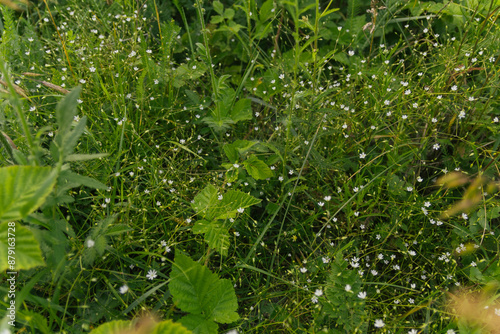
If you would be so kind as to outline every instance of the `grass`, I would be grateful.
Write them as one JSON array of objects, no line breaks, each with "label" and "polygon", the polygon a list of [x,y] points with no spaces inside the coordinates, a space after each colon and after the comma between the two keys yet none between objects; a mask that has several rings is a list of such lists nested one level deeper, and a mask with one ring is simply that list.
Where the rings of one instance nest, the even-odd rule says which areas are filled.
[{"label": "grass", "polygon": [[[268,1],[204,2],[147,0],[37,2],[17,13],[3,4],[1,61],[9,67],[9,79],[19,88],[2,93],[0,128],[26,158],[25,162],[9,154],[10,143],[1,142],[2,165],[57,166],[50,144],[61,130],[55,109],[65,91],[81,85],[77,120],[87,117],[86,127],[74,151],[81,154],[107,154],[92,160],[66,161],[74,172],[97,180],[107,188],[58,182],[46,203],[21,223],[35,233],[46,266],[19,271],[18,287],[30,286],[18,308],[15,331],[39,333],[86,333],[109,321],[141,318],[147,313],[189,326],[181,298],[176,294],[171,269],[179,265],[178,250],[234,285],[239,320],[220,322],[218,332],[285,333],[492,333],[500,317],[498,252],[499,248],[498,148],[500,144],[498,1],[463,1],[440,3],[421,1]],[[463,316],[478,300],[493,312],[482,320]],[[453,295],[482,296],[457,306]],[[2,306],[8,306],[7,289],[2,287]],[[227,207],[217,207],[217,196]]]}]

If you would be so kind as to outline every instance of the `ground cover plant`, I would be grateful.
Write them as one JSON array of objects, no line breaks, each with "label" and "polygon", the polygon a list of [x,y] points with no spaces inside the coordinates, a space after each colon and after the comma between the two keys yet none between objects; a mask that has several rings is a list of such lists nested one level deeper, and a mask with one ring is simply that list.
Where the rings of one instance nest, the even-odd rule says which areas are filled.
[{"label": "ground cover plant", "polygon": [[499,172],[500,120],[499,96],[500,4],[498,0],[425,1],[369,0],[275,0],[203,1],[199,0],[1,1],[0,207],[1,333],[497,333],[500,326]]}]

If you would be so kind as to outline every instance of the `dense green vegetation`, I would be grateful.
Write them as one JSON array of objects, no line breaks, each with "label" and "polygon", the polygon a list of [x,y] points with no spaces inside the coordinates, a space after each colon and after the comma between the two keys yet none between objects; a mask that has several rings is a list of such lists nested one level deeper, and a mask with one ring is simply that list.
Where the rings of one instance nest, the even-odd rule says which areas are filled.
[{"label": "dense green vegetation", "polygon": [[[27,5],[19,1],[1,1],[0,194],[0,248],[2,333],[124,333],[133,327],[136,333],[492,333],[500,327],[499,200],[500,101],[499,96],[500,0],[421,1],[375,0],[239,0],[235,1],[167,0],[42,0]],[[8,315],[12,299],[16,307],[14,328]],[[13,297],[7,280],[16,271]]]}]

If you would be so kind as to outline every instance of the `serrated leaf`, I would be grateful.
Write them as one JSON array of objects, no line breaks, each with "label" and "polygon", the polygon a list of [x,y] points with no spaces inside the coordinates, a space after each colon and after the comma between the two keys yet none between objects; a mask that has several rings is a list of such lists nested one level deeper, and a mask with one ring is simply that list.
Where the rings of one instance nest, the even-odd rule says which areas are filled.
[{"label": "serrated leaf", "polygon": [[169,289],[173,297],[173,300],[177,307],[183,311],[195,314],[202,314],[206,305],[206,301],[210,296],[214,285],[217,284],[218,279],[216,275],[211,273],[209,269],[199,264],[176,250],[175,261],[172,267],[171,278],[169,285]]},{"label": "serrated leaf", "polygon": [[[39,266],[45,265],[39,245],[32,232],[27,228],[15,222],[15,227],[9,226],[9,223],[0,223],[0,272],[8,269],[11,271],[17,271],[23,269],[30,269]],[[15,267],[11,268],[8,262],[9,260],[8,256],[15,258]],[[9,255],[9,246],[15,253]]]},{"label": "serrated leaf", "polygon": [[235,14],[235,11],[231,8],[229,8],[225,10],[223,16],[225,19],[232,20]]},{"label": "serrated leaf", "polygon": [[248,99],[240,99],[239,101],[235,103],[233,108],[231,109],[230,114],[231,117],[234,122],[238,122],[244,120],[248,120],[252,119],[252,114],[251,101]]},{"label": "serrated leaf", "polygon": [[201,220],[196,222],[191,231],[196,234],[204,234],[204,238],[208,245],[224,256],[227,256],[229,245],[229,232],[227,227],[225,227],[223,222],[217,221],[211,221]]},{"label": "serrated leaf", "polygon": [[191,313],[197,315],[202,315],[205,320],[211,320],[225,323],[237,320],[239,317],[236,312],[237,308],[237,302],[234,288],[229,280],[221,279],[207,268],[196,262],[187,256],[176,250],[174,265],[172,266],[171,279],[169,285],[169,289],[173,297],[173,301],[182,311]]},{"label": "serrated leaf", "polygon": [[56,107],[56,118],[58,125],[58,134],[64,137],[66,134],[68,132],[77,110],[78,100],[81,90],[81,86],[77,86],[58,103]]},{"label": "serrated leaf", "polygon": [[236,163],[238,160],[238,153],[236,149],[233,145],[227,144],[223,146],[223,149],[226,155],[231,163]]},{"label": "serrated leaf", "polygon": [[109,188],[104,184],[99,181],[89,177],[77,174],[69,170],[61,171],[60,178],[67,180],[66,181],[74,183],[79,185],[83,185],[87,187],[96,189],[100,189],[104,190]]},{"label": "serrated leaf", "polygon": [[272,17],[274,14],[272,11],[274,4],[273,0],[268,0],[264,2],[260,8],[259,17],[260,22],[262,23]]},{"label": "serrated leaf", "polygon": [[180,321],[184,326],[190,330],[195,334],[218,334],[218,328],[217,324],[213,321],[205,318],[200,315],[193,314],[189,314],[180,319]]},{"label": "serrated leaf", "polygon": [[107,236],[111,236],[120,234],[128,232],[133,230],[134,229],[125,224],[117,224],[108,228],[105,234]]},{"label": "serrated leaf", "polygon": [[257,180],[261,180],[269,178],[273,176],[273,172],[272,171],[262,160],[258,159],[255,155],[251,155],[247,160],[243,162],[244,165],[247,171],[253,178]]},{"label": "serrated leaf", "polygon": [[213,5],[214,10],[219,14],[222,15],[224,11],[224,5],[219,1],[214,1],[212,5]]},{"label": "serrated leaf", "polygon": [[219,297],[217,299],[213,298],[208,306],[212,309],[212,319],[219,323],[231,323],[238,320],[240,316],[236,313],[237,307],[238,307],[233,285],[231,281],[223,278],[215,288],[213,292],[214,296],[215,295]]},{"label": "serrated leaf", "polygon": [[19,220],[25,217],[40,207],[51,192],[56,181],[57,173],[49,167],[23,166],[9,166],[0,168],[0,222]]},{"label": "serrated leaf", "polygon": [[175,323],[171,320],[167,320],[161,322],[157,324],[156,325],[150,333],[151,334],[186,334],[193,333],[185,327],[183,325],[179,323]]},{"label": "serrated leaf", "polygon": [[212,218],[207,216],[209,207],[213,207],[217,200],[217,189],[213,185],[209,184],[200,192],[196,195],[194,199],[194,203],[192,204],[192,208],[200,215],[209,219]]},{"label": "serrated leaf", "polygon": [[131,321],[117,320],[113,321],[103,324],[96,328],[91,331],[90,334],[119,334],[123,333],[127,330],[131,329]]},{"label": "serrated leaf", "polygon": [[221,219],[234,218],[236,215],[238,209],[242,208],[244,209],[257,204],[261,202],[261,200],[256,198],[251,195],[238,190],[231,190],[224,194],[222,200],[218,201],[218,205],[211,210],[211,216],[217,219]]},{"label": "serrated leaf", "polygon": [[66,155],[65,161],[71,162],[74,161],[84,161],[96,159],[108,156],[110,154],[106,153],[101,153],[97,154],[71,154],[67,156]]},{"label": "serrated leaf", "polygon": [[59,135],[55,140],[58,146],[62,148],[65,161],[67,156],[72,154],[74,149],[78,142],[85,129],[86,125],[87,117],[83,116],[76,124],[72,131],[65,135]]}]

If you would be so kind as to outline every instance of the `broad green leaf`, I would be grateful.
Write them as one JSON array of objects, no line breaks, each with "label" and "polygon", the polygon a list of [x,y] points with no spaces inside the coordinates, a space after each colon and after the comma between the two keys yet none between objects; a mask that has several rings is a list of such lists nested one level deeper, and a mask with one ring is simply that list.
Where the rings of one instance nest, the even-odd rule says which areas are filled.
[{"label": "broad green leaf", "polygon": [[236,149],[233,145],[227,144],[223,146],[223,149],[226,155],[231,163],[236,163],[238,160],[238,153]]},{"label": "broad green leaf", "polygon": [[218,326],[214,321],[207,319],[200,315],[194,314],[189,314],[180,319],[180,322],[187,328],[193,332],[191,333],[200,334],[218,334]]},{"label": "broad green leaf", "polygon": [[72,183],[85,186],[91,188],[104,190],[109,188],[107,186],[99,181],[89,177],[77,174],[69,170],[61,171],[60,178]]},{"label": "broad green leaf", "polygon": [[[7,269],[10,271],[17,271],[23,269],[30,269],[39,266],[45,265],[41,252],[40,247],[32,232],[27,228],[17,223],[15,223],[13,228],[10,223],[0,223],[0,271],[3,271]],[[15,264],[11,267],[7,261],[15,259]],[[11,251],[15,252],[9,255],[9,246]],[[12,255],[12,259],[8,257]]]},{"label": "broad green leaf", "polygon": [[214,298],[210,300],[209,308],[212,310],[211,318],[215,321],[219,323],[231,323],[236,321],[240,318],[236,311],[238,307],[234,289],[233,285],[230,280],[224,279],[219,281],[219,284],[215,288],[213,292],[214,295],[218,296],[218,299]]},{"label": "broad green leaf", "polygon": [[185,328],[183,325],[179,323],[175,323],[171,320],[167,320],[161,322],[157,324],[156,325],[150,333],[151,334],[186,334],[193,333],[189,330]]},{"label": "broad green leaf", "polygon": [[56,107],[56,118],[58,125],[58,135],[64,137],[69,130],[77,110],[78,100],[81,90],[81,86],[77,86],[58,103]]},{"label": "broad green leaf", "polygon": [[209,269],[194,261],[176,250],[175,258],[170,277],[169,289],[173,297],[173,300],[177,307],[183,311],[195,314],[202,314],[205,310],[207,299],[218,298],[211,293],[218,281],[217,275],[211,273]]},{"label": "broad green leaf", "polygon": [[119,334],[123,333],[127,330],[131,330],[131,321],[117,320],[116,321],[112,321],[101,325],[90,332],[90,334]]},{"label": "broad green leaf", "polygon": [[213,5],[214,10],[219,14],[222,15],[224,11],[224,5],[219,1],[214,1],[212,5]]},{"label": "broad green leaf", "polygon": [[240,156],[244,156],[248,151],[255,147],[255,145],[259,144],[259,142],[258,141],[238,140],[237,140],[232,143],[227,145],[229,150],[236,150]]},{"label": "broad green leaf", "polygon": [[229,280],[221,279],[207,268],[196,262],[187,256],[176,250],[174,265],[172,266],[171,279],[169,285],[169,289],[173,297],[173,301],[182,311],[191,313],[195,315],[202,315],[204,319],[226,323],[238,320],[240,316],[236,313],[237,307],[237,301],[233,286]]},{"label": "broad green leaf", "polygon": [[233,108],[231,109],[230,114],[231,117],[234,122],[238,122],[244,120],[248,120],[252,119],[252,114],[251,101],[248,99],[240,99],[239,101],[235,103]]},{"label": "broad green leaf", "polygon": [[231,190],[224,194],[223,193],[223,198],[218,203],[217,207],[214,207],[210,214],[217,219],[222,219],[233,218],[237,215],[237,210],[241,208],[244,209],[257,204],[262,201],[248,194],[238,190]]},{"label": "broad green leaf", "polygon": [[19,220],[25,217],[40,207],[51,192],[56,181],[57,173],[49,167],[23,166],[9,166],[0,168],[0,222]]},{"label": "broad green leaf", "polygon": [[260,22],[262,23],[272,17],[274,14],[272,11],[274,4],[273,0],[268,0],[264,2],[260,8],[259,17]]},{"label": "broad green leaf", "polygon": [[195,196],[194,201],[192,205],[193,209],[200,215],[204,217],[207,216],[206,218],[211,219],[211,217],[208,217],[208,208],[213,207],[218,200],[217,197],[217,189],[213,185],[209,184],[199,193]]},{"label": "broad green leaf", "polygon": [[225,19],[232,20],[235,14],[235,11],[231,8],[229,8],[225,10],[223,16]]},{"label": "broad green leaf", "polygon": [[262,160],[258,159],[255,155],[251,155],[247,160],[243,162],[244,165],[247,171],[253,178],[257,180],[261,180],[269,178],[273,176],[273,172],[272,171]]},{"label": "broad green leaf", "polygon": [[65,158],[73,153],[73,151],[85,129],[86,125],[87,117],[83,116],[76,124],[72,131],[65,135],[59,135],[55,140],[59,147],[63,149],[63,154]]},{"label": "broad green leaf", "polygon": [[225,227],[223,222],[219,221],[211,221],[201,220],[196,222],[191,231],[196,234],[204,234],[204,238],[208,245],[224,256],[227,256],[229,245],[229,232],[227,227]]}]

